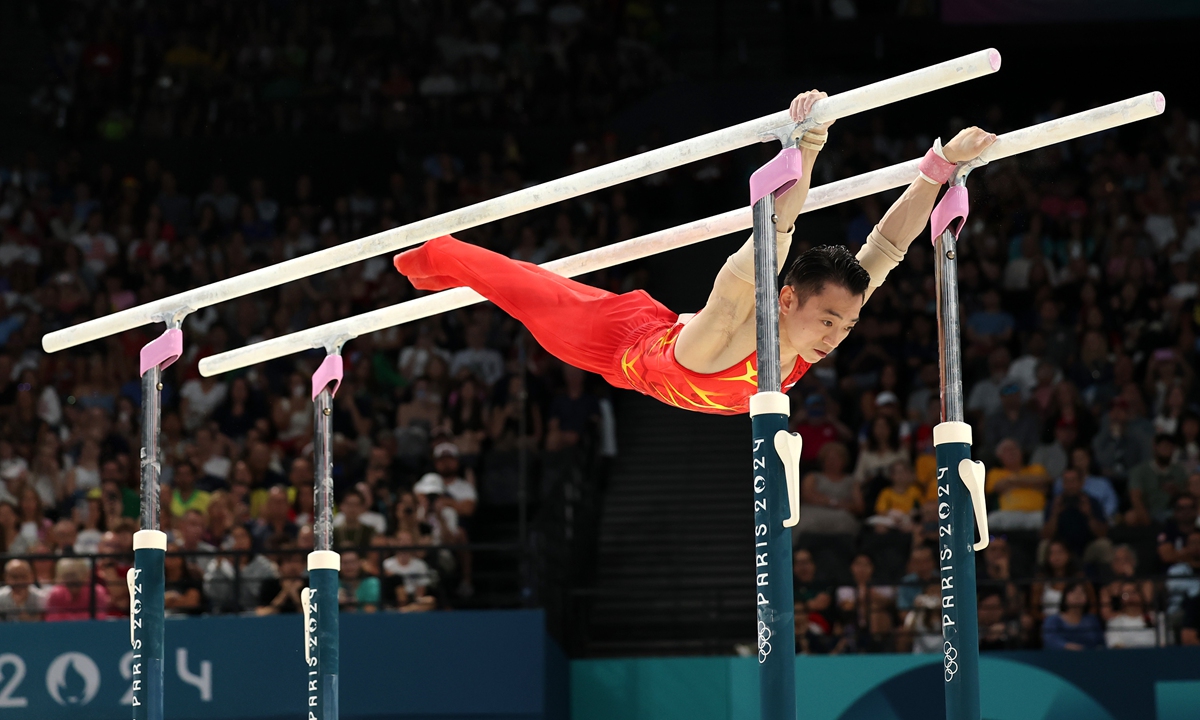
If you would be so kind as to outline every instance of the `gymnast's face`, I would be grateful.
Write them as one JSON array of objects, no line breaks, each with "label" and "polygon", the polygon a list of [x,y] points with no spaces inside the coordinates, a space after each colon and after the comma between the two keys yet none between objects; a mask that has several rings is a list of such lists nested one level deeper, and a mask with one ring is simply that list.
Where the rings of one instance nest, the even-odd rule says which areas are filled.
[{"label": "gymnast's face", "polygon": [[780,340],[782,349],[790,348],[805,361],[811,364],[818,362],[840,345],[857,322],[864,299],[862,294],[855,295],[843,286],[830,284],[801,303],[801,298],[791,286],[785,285],[780,290]]}]

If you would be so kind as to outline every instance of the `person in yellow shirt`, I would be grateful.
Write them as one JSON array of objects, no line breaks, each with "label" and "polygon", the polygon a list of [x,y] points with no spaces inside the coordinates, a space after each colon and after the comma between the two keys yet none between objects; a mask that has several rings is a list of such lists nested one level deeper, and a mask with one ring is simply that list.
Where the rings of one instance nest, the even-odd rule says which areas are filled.
[{"label": "person in yellow shirt", "polygon": [[196,469],[191,463],[185,461],[175,465],[171,483],[170,506],[170,513],[175,518],[180,520],[188,510],[196,510],[206,515],[210,499],[210,493],[195,488]]},{"label": "person in yellow shirt", "polygon": [[913,468],[907,460],[896,460],[889,468],[890,486],[883,489],[877,498],[875,506],[875,515],[866,521],[875,527],[876,532],[883,533],[890,529],[908,532],[912,531],[914,511],[920,506],[922,498],[922,490],[917,484]]},{"label": "person in yellow shirt", "polygon": [[998,509],[988,514],[989,527],[995,530],[1040,530],[1043,526],[1047,491],[1052,481],[1044,467],[1037,464],[1023,465],[1022,450],[1013,438],[1005,438],[996,446],[996,455],[1002,465],[990,469],[986,476],[985,491],[997,497]]}]

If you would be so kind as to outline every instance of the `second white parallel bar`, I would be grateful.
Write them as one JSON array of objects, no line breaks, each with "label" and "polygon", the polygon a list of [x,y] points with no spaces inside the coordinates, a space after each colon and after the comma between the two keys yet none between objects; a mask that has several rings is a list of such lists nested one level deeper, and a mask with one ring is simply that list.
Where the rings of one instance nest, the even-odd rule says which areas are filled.
[{"label": "second white parallel bar", "polygon": [[[789,113],[785,110],[476,204],[250,272],[47,334],[42,341],[46,352],[55,352],[161,320],[183,309],[191,311],[304,278],[325,271],[411,246],[425,241],[552,204],[760,142],[771,133],[789,126]],[[993,73],[1000,68],[1000,55],[995,49],[987,49],[825,98],[814,105],[811,118],[817,122],[839,119]]]},{"label": "second white parallel bar", "polygon": [[[359,336],[482,302],[482,296],[468,288],[457,288],[204,358],[198,363],[202,375],[211,376],[308,350],[338,345]],[[752,224],[750,208],[739,209],[547,263],[543,266],[565,277],[573,277],[748,229]],[[1161,114],[1165,107],[1165,98],[1159,92],[1153,92],[1001,135],[981,159],[993,161]],[[808,212],[909,184],[918,177],[918,159],[812,188],[802,212]]]}]

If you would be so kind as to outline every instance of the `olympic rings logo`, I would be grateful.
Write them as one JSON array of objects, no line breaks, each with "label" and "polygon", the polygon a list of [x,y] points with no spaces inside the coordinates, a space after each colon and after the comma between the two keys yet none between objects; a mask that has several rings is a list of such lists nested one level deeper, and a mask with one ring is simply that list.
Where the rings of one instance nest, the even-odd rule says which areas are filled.
[{"label": "olympic rings logo", "polygon": [[944,642],[944,655],[945,681],[950,682],[959,669],[956,661],[957,657],[957,651],[949,641]]},{"label": "olympic rings logo", "polygon": [[758,646],[759,650],[758,657],[760,664],[765,662],[766,657],[770,654],[772,647],[768,640],[773,636],[767,624],[759,620],[758,627]]}]

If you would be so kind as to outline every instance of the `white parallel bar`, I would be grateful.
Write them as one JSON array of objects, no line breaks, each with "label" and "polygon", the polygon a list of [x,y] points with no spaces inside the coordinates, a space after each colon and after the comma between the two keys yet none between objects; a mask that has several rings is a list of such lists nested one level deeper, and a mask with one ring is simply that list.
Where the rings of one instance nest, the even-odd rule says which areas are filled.
[{"label": "white parallel bar", "polygon": [[[273,287],[459,231],[501,219],[757,143],[770,138],[773,131],[785,129],[791,124],[789,112],[785,110],[496,198],[310,254],[47,334],[42,341],[46,352],[55,352],[161,320],[183,309],[191,311]],[[1000,55],[995,49],[987,49],[826,98],[813,105],[812,120],[820,123],[856,114],[992,73],[1000,68]]]},{"label": "white parallel bar", "polygon": [[981,154],[981,160],[988,162],[997,160],[1155,116],[1161,114],[1165,108],[1165,98],[1161,92],[1151,92],[1001,135],[995,143]]},{"label": "white parallel bar", "polygon": [[[198,363],[201,374],[209,377],[306,350],[338,345],[356,337],[482,302],[484,298],[469,288],[456,288],[204,358]],[[746,207],[547,263],[546,268],[569,278],[751,228],[751,208]],[[1159,92],[1153,92],[1001,135],[983,155],[986,160],[997,160],[1160,114],[1165,109],[1165,98]],[[913,160],[813,188],[801,212],[808,212],[909,184],[917,178],[919,160]]]}]

